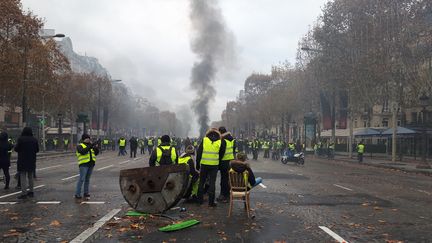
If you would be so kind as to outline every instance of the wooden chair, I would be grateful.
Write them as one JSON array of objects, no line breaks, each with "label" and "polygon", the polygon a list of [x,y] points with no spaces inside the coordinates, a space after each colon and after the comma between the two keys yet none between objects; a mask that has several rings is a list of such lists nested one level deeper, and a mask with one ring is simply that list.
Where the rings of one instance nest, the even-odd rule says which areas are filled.
[{"label": "wooden chair", "polygon": [[243,201],[246,207],[248,218],[250,218],[250,191],[248,191],[248,172],[246,171],[242,172],[244,173],[239,173],[235,172],[232,168],[229,172],[230,194],[230,203],[228,217],[231,217],[234,201]]}]

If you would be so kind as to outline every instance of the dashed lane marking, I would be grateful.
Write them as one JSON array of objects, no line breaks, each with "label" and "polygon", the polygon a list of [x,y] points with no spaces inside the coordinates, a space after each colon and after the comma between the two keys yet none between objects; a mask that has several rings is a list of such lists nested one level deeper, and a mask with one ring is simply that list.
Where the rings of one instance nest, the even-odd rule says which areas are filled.
[{"label": "dashed lane marking", "polygon": [[129,162],[131,160],[127,160],[125,161],[118,163],[121,165]]},{"label": "dashed lane marking", "polygon": [[[0,195],[0,199],[8,197],[22,193],[21,191],[17,191],[17,192],[12,193],[1,196]],[[40,185],[35,187],[33,188],[36,189],[46,186],[44,185]]]},{"label": "dashed lane marking", "polygon": [[134,160],[139,160],[141,158],[134,158]]},{"label": "dashed lane marking", "polygon": [[77,174],[66,178],[60,179],[63,181],[69,180],[79,176],[79,174]]},{"label": "dashed lane marking", "polygon": [[321,229],[328,234],[334,239],[338,242],[341,243],[347,243],[349,242],[345,240],[334,232],[328,228],[324,226],[319,226],[320,230]]},{"label": "dashed lane marking", "polygon": [[35,170],[40,171],[47,170],[48,169],[61,167],[63,165],[54,165],[56,166],[51,166],[43,168],[37,169]]},{"label": "dashed lane marking", "polygon": [[85,201],[81,202],[81,204],[105,204],[105,202],[101,201]]},{"label": "dashed lane marking", "polygon": [[108,221],[118,213],[122,210],[120,209],[113,209],[106,215],[96,222],[94,225],[83,232],[71,241],[70,243],[82,243],[92,235]]},{"label": "dashed lane marking", "polygon": [[58,201],[40,201],[35,204],[59,204],[62,202]]},{"label": "dashed lane marking", "polygon": [[98,169],[96,170],[99,171],[115,166],[113,165],[109,165]]},{"label": "dashed lane marking", "polygon": [[333,184],[334,186],[344,189],[344,190],[353,191],[352,189],[336,184]]},{"label": "dashed lane marking", "polygon": [[264,188],[264,189],[268,187],[266,186],[262,183],[258,184],[263,188]]},{"label": "dashed lane marking", "polygon": [[17,202],[0,202],[0,205],[12,205],[17,204]]}]

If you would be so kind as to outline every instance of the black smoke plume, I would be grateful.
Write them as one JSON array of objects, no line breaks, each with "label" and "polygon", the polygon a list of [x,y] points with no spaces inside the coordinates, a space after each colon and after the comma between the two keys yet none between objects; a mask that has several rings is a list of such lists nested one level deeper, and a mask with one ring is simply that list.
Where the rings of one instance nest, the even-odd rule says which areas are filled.
[{"label": "black smoke plume", "polygon": [[233,50],[233,37],[231,33],[227,31],[226,25],[219,6],[218,5],[219,0],[190,0],[191,11],[190,15],[193,31],[193,35],[191,43],[191,48],[197,57],[197,61],[193,65],[191,76],[191,88],[196,91],[196,97],[193,102],[192,106],[195,113],[198,117],[198,122],[200,126],[200,135],[204,136],[206,131],[209,127],[209,104],[214,98],[216,94],[216,90],[213,86],[218,69],[223,64],[223,60],[232,55],[232,53],[227,53]]}]

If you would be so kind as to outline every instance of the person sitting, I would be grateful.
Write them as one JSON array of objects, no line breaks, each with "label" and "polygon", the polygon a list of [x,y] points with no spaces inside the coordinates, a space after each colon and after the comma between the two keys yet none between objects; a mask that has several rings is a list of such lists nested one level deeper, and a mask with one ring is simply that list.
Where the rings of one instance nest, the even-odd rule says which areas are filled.
[{"label": "person sitting", "polygon": [[236,160],[232,160],[230,163],[230,168],[236,172],[238,173],[242,173],[246,171],[248,172],[248,183],[249,181],[248,190],[249,190],[263,182],[261,177],[256,177],[255,179],[255,176],[250,166],[246,161],[247,160],[247,156],[244,152],[239,152],[236,156]]}]

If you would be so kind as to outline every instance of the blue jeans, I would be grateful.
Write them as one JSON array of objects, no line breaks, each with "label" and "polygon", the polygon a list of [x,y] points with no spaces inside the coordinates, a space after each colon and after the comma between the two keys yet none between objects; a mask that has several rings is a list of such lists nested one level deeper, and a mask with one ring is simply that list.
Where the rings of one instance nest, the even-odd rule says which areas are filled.
[{"label": "blue jeans", "polygon": [[260,184],[260,182],[261,184],[263,179],[260,177],[256,177],[255,180],[256,181],[255,185],[252,186],[254,187]]},{"label": "blue jeans", "polygon": [[80,173],[79,179],[77,183],[76,191],[75,195],[80,196],[81,196],[81,190],[83,182],[84,184],[84,194],[88,194],[89,192],[89,187],[90,179],[94,166],[80,166],[79,169],[79,175]]}]

